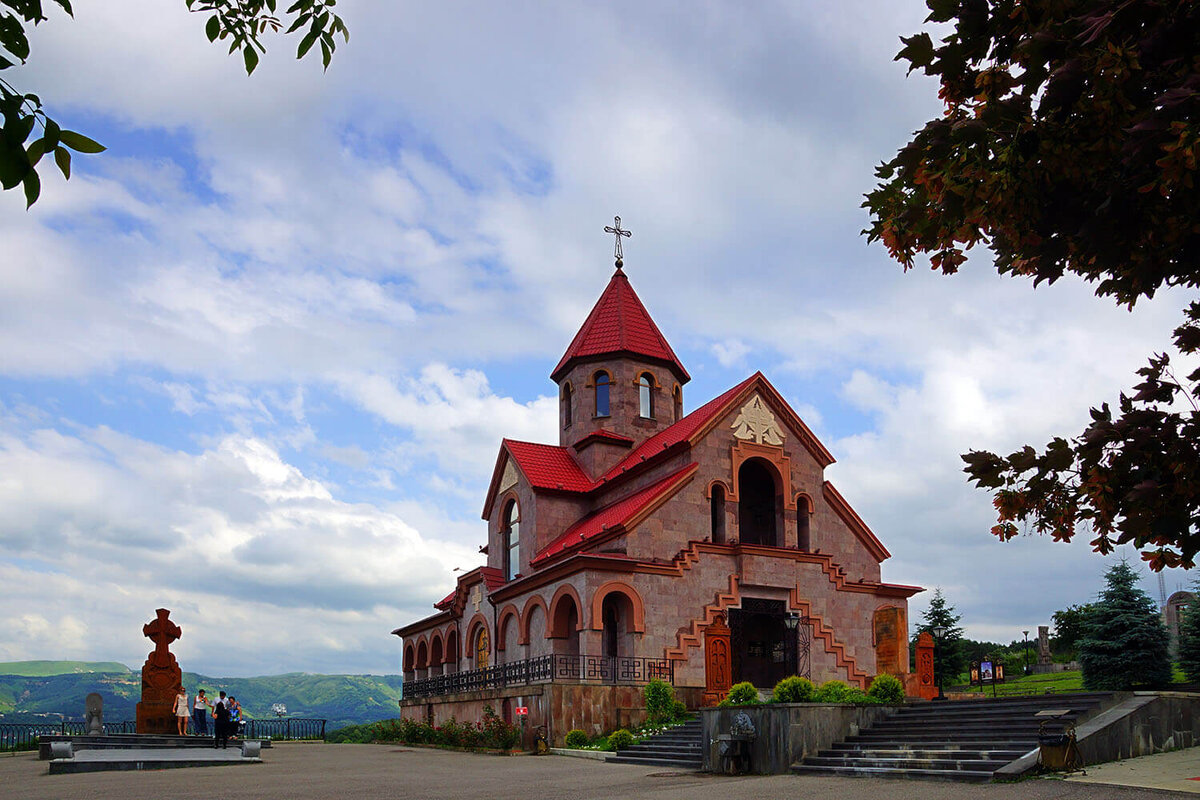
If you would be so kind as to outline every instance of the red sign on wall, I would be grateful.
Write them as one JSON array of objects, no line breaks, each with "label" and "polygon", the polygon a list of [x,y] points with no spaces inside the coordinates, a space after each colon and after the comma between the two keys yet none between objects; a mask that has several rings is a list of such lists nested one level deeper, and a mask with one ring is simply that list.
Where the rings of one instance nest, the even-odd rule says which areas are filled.
[{"label": "red sign on wall", "polygon": [[528,715],[528,707],[524,706],[520,706],[515,709],[515,713],[520,716]]}]

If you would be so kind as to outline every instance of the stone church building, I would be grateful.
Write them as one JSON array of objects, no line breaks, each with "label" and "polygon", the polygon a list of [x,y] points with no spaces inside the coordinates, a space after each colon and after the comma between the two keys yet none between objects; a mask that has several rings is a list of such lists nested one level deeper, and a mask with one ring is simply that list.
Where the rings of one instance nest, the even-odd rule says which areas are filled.
[{"label": "stone church building", "polygon": [[511,719],[516,709],[528,708],[528,726],[546,725],[552,742],[559,742],[571,727],[593,732],[639,723],[640,686],[655,676],[670,682],[689,707],[717,701],[733,682],[747,680],[764,689],[792,673],[820,682],[835,678],[865,689],[876,674],[908,672],[907,600],[921,588],[882,582],[880,565],[890,553],[823,472],[835,460],[765,376],[759,372],[686,414],[684,392],[689,375],[619,267],[550,376],[559,388],[559,440],[556,445],[503,439],[482,511],[487,524],[486,565],[462,575],[432,615],[392,631],[403,639],[404,715],[436,721],[478,719],[485,703]]}]

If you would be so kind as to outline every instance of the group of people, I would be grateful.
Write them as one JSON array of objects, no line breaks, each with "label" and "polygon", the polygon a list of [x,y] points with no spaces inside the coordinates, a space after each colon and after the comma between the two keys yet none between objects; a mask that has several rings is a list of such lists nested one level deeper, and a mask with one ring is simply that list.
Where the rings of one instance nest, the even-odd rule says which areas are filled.
[{"label": "group of people", "polygon": [[239,727],[242,723],[241,707],[235,697],[226,695],[224,691],[219,691],[219,697],[215,704],[206,694],[206,689],[199,689],[193,704],[189,707],[186,689],[181,687],[176,699],[175,706],[179,735],[187,735],[189,711],[195,735],[208,736],[208,712],[212,712],[214,733],[214,747],[227,747],[229,738],[236,738]]}]

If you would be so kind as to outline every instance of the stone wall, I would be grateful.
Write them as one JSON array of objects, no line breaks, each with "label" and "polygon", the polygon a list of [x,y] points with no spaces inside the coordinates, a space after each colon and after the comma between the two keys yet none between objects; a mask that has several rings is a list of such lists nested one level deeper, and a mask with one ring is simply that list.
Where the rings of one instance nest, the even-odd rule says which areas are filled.
[{"label": "stone wall", "polygon": [[896,714],[897,706],[859,706],[840,704],[772,704],[761,706],[749,706],[701,709],[703,737],[703,770],[720,773],[724,768],[718,749],[718,734],[728,734],[737,713],[746,713],[758,734],[750,745],[750,772],[757,774],[785,774],[792,764],[872,725],[880,719]]},{"label": "stone wall", "polygon": [[[522,747],[532,749],[537,726],[546,725],[550,746],[562,747],[568,730],[579,729],[591,736],[597,736],[621,728],[633,728],[644,724],[646,717],[641,685],[542,684],[538,685],[474,691],[436,697],[400,700],[400,717],[441,725],[452,718],[459,722],[475,722],[483,719],[485,705],[490,707],[506,721],[519,723],[514,710],[522,705],[530,709]],[[676,688],[676,698],[692,709],[700,707],[702,689]]]}]

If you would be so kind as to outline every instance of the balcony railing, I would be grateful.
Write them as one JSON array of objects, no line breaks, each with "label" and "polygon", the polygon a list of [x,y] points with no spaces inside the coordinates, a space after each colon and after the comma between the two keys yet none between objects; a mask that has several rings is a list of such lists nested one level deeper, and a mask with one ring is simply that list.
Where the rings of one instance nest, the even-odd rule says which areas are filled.
[{"label": "balcony railing", "polygon": [[406,699],[435,696],[470,691],[520,685],[547,683],[641,684],[657,679],[673,684],[673,661],[666,659],[554,654],[468,671],[439,675],[403,683],[403,694]]}]

